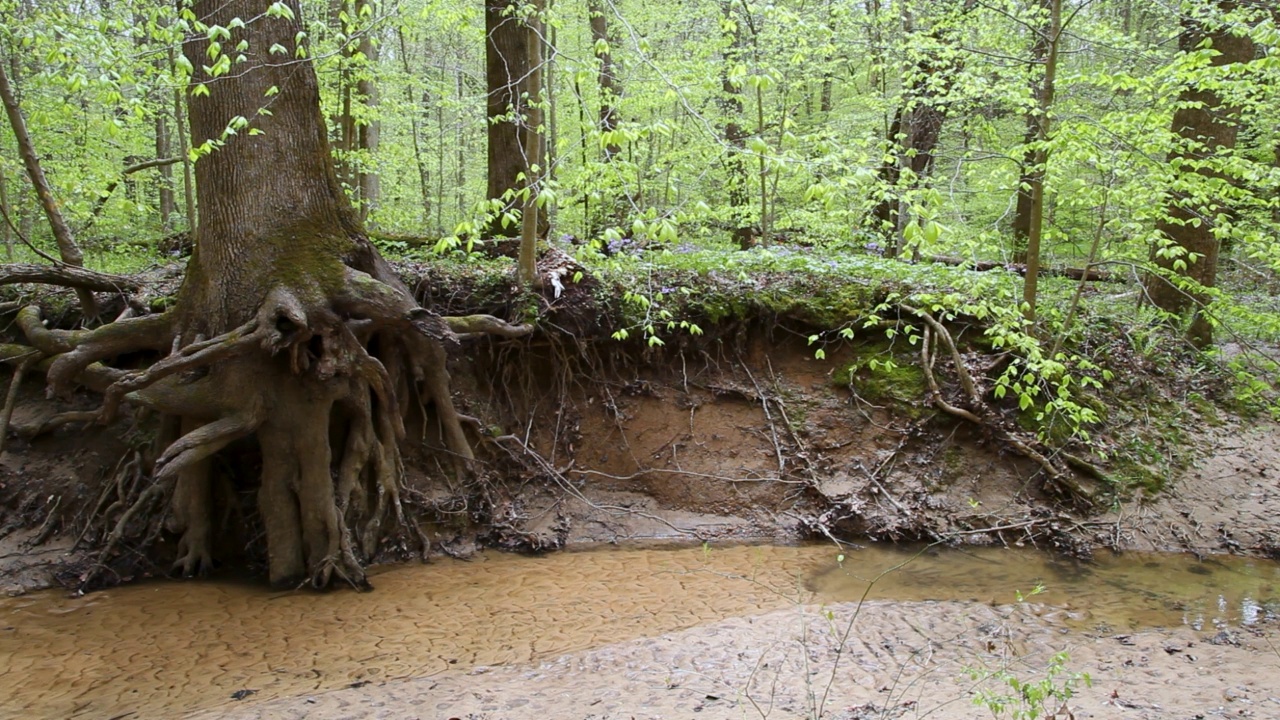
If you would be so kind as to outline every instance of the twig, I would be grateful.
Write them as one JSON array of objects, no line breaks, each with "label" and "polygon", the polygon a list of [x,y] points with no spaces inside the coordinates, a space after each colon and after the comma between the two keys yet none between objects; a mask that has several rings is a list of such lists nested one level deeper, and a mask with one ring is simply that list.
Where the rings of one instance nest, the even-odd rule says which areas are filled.
[{"label": "twig", "polygon": [[22,359],[14,371],[2,410],[0,410],[0,453],[3,453],[7,444],[8,432],[20,385],[24,375],[28,368],[42,356],[39,352],[33,351]]},{"label": "twig", "polygon": [[741,363],[741,358],[738,359],[743,368],[755,388],[757,396],[761,402],[764,413],[769,425],[778,465],[779,479],[785,474],[785,462],[773,417],[769,408],[769,397],[765,395],[749,369],[745,363]]}]

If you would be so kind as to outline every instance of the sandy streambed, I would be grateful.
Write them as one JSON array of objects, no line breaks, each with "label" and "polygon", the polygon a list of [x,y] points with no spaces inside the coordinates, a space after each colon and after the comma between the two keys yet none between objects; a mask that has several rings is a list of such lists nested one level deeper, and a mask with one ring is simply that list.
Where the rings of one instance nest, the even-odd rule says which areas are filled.
[{"label": "sandy streambed", "polygon": [[45,593],[0,601],[0,715],[16,717],[375,717],[398,718],[986,717],[969,699],[977,683],[967,671],[1005,671],[1025,680],[1044,677],[1055,653],[1069,651],[1064,672],[1089,672],[1094,682],[1070,703],[1077,717],[1280,717],[1280,660],[1275,619],[1280,591],[1280,565],[1254,560],[1131,555],[1082,566],[1039,553],[1004,550],[922,552],[880,547],[840,552],[829,546],[739,547],[629,549],[556,554],[541,559],[488,553],[475,560],[391,568],[375,577],[374,593],[271,593],[257,586],[222,582],[167,583],[120,588],[77,599]]}]

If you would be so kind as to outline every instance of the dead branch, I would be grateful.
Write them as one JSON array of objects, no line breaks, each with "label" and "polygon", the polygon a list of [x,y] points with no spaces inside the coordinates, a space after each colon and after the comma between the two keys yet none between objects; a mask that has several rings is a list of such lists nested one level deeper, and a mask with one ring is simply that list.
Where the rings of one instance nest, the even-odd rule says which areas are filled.
[{"label": "dead branch", "polygon": [[[1090,505],[1094,503],[1094,495],[1074,478],[1070,469],[1062,470],[1031,444],[1003,426],[979,394],[949,331],[928,312],[902,304],[902,309],[925,321],[920,349],[921,365],[934,405],[946,413],[975,424],[989,432],[1012,450],[1038,464],[1044,472],[1050,484],[1067,496]],[[948,348],[967,401],[974,410],[958,407],[945,400],[933,369],[935,336]],[[1096,477],[1106,477],[1101,470],[1078,458],[1073,458],[1077,463],[1068,462],[1070,468],[1085,471],[1076,464],[1089,467],[1087,474]]]},{"label": "dead branch", "polygon": [[102,273],[71,265],[2,264],[0,268],[0,285],[23,283],[46,284],[94,291],[113,292],[135,291],[141,288],[141,283],[135,278],[125,276]]},{"label": "dead branch", "polygon": [[[933,255],[926,258],[929,262],[964,268],[980,272],[1002,269],[1020,275],[1026,275],[1027,265],[994,261],[980,261],[951,256]],[[1067,277],[1078,280],[1108,282],[1124,282],[1125,278],[1098,269],[1094,263],[1089,263],[1084,268],[1062,267],[1039,268],[1038,275],[1043,275]]]}]

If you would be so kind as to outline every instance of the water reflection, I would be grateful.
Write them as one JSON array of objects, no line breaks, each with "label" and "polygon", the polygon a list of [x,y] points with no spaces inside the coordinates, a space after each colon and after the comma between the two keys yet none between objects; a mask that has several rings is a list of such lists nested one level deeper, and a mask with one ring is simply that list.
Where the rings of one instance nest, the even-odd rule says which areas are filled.
[{"label": "water reflection", "polygon": [[982,548],[952,550],[924,549],[888,551],[875,549],[845,553],[843,562],[832,561],[812,576],[809,586],[824,600],[854,601],[862,597],[897,600],[966,600],[994,604],[1015,603],[1018,598],[1064,608],[1077,626],[1097,625],[1131,629],[1177,625],[1230,627],[1252,625],[1274,616],[1280,599],[1280,563],[1250,558],[1224,557],[1199,561],[1183,555],[1104,554],[1087,563],[1026,549]]}]

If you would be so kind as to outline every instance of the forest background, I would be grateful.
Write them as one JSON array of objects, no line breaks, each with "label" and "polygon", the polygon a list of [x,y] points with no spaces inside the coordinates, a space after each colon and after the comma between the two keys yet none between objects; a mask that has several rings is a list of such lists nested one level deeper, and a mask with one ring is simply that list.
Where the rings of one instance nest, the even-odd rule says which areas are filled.
[{"label": "forest background", "polygon": [[[673,333],[701,331],[675,299],[703,291],[679,278],[719,274],[746,287],[771,271],[900,283],[918,293],[909,300],[987,321],[994,345],[1014,348],[1018,358],[995,384],[997,399],[1011,391],[1024,409],[1063,411],[1075,433],[1098,415],[1072,398],[1071,387],[1098,385],[1111,374],[1087,353],[1066,354],[1080,326],[1120,319],[1121,332],[1138,353],[1209,348],[1215,332],[1225,347],[1193,362],[1227,359],[1236,399],[1264,407],[1273,395],[1276,363],[1267,348],[1280,336],[1276,274],[1280,269],[1280,39],[1275,8],[1267,2],[1086,0],[895,2],[610,1],[513,3],[332,0],[300,3],[305,27],[298,52],[316,65],[338,176],[380,249],[392,256],[494,266],[495,236],[536,236],[562,245],[593,272],[624,278],[627,316],[608,332],[660,345]],[[189,147],[184,94],[201,94],[180,44],[194,28],[182,4],[128,0],[0,0],[0,58],[59,208],[93,268],[128,273],[157,263],[157,246],[174,252],[196,216],[192,164],[253,128],[253,117],[233,117],[220,138]],[[14,133],[0,133],[0,234],[11,262],[31,261],[59,246],[22,164]],[[887,304],[841,319],[808,339],[818,355],[858,324],[877,322]],[[217,26],[207,28],[209,77],[233,72],[243,47],[222,47]],[[952,265],[996,270],[987,280],[948,271]],[[293,12],[278,2],[267,13]]]}]

